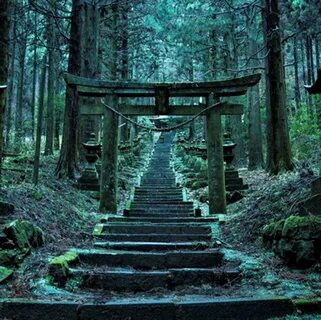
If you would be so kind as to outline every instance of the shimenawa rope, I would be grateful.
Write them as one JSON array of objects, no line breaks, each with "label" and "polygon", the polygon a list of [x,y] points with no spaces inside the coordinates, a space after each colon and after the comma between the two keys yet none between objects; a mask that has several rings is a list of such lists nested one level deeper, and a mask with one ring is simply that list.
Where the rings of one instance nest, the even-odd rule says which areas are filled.
[{"label": "shimenawa rope", "polygon": [[204,109],[198,113],[190,119],[178,125],[172,127],[164,128],[158,128],[146,126],[139,123],[133,120],[119,112],[119,111],[108,105],[102,100],[101,101],[102,103],[105,107],[124,119],[133,124],[137,126],[150,131],[161,132],[167,132],[171,131],[176,130],[190,123],[200,116],[204,113],[212,109],[222,105],[226,103],[220,102],[219,102]]}]

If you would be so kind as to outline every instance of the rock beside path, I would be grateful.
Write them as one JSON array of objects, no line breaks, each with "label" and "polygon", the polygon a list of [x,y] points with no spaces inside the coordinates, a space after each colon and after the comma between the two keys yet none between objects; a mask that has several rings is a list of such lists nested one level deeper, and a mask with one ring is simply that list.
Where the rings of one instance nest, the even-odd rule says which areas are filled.
[{"label": "rock beside path", "polygon": [[263,241],[266,246],[271,249],[285,261],[288,265],[301,268],[307,268],[320,261],[321,247],[320,248],[321,240],[321,217],[309,216],[291,216],[289,217],[272,223],[265,226],[263,230]]}]

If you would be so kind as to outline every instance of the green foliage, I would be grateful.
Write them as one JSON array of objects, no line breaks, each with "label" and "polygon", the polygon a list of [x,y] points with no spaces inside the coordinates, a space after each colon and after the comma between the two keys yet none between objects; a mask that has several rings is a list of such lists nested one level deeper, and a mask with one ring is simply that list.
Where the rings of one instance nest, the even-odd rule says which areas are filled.
[{"label": "green foliage", "polygon": [[33,193],[33,197],[38,201],[42,200],[43,196],[41,192],[40,191],[36,191]]},{"label": "green foliage", "polygon": [[294,116],[291,117],[290,122],[290,132],[291,140],[293,144],[293,153],[295,157],[299,160],[303,160],[308,159],[313,163],[317,163],[321,158],[321,150],[320,146],[321,132],[321,128],[318,122],[316,115],[312,113],[312,110],[309,110],[307,106],[303,104]]}]

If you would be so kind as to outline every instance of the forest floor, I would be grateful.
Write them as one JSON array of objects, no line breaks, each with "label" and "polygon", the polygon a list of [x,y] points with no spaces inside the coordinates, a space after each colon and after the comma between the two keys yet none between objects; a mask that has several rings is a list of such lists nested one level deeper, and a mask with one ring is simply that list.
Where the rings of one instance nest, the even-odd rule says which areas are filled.
[{"label": "forest floor", "polygon": [[297,204],[310,196],[310,183],[316,177],[301,169],[296,171],[284,173],[276,177],[270,176],[264,171],[243,172],[244,181],[249,185],[249,190],[243,193],[247,196],[238,202],[228,206],[228,212],[221,236],[226,246],[226,256],[232,259],[238,258],[241,262],[241,266],[243,273],[242,285],[255,291],[268,293],[293,299],[303,297],[307,299],[319,298],[321,294],[321,268],[319,264],[305,270],[294,269],[286,266],[278,257],[264,248],[262,242],[262,230],[265,224],[298,214]]},{"label": "forest floor", "polygon": [[[92,233],[95,225],[103,216],[97,212],[98,201],[93,197],[93,193],[81,191],[74,186],[72,181],[56,179],[54,173],[59,154],[43,157],[41,163],[39,182],[36,187],[32,182],[32,175],[33,165],[32,156],[23,156],[16,158],[6,158],[3,165],[3,187],[0,191],[0,199],[5,202],[12,203],[15,209],[9,220],[20,219],[30,221],[42,229],[45,236],[45,243],[41,248],[35,249],[24,261],[14,275],[13,279],[6,285],[0,286],[0,295],[4,297],[29,297],[36,280],[48,275],[48,262],[50,257],[59,255],[72,247],[92,247],[93,240]],[[124,204],[129,195],[129,191],[119,190],[120,203]]]},{"label": "forest floor", "polygon": [[[266,295],[313,298],[321,296],[321,266],[317,265],[308,270],[294,270],[287,267],[274,254],[263,249],[261,238],[262,227],[274,219],[280,219],[295,213],[295,204],[309,195],[309,183],[313,177],[309,175],[302,176],[299,172],[285,173],[277,177],[270,177],[263,171],[248,172],[243,170],[243,177],[250,188],[245,193],[245,197],[240,201],[229,206],[227,214],[219,236],[225,248],[226,259],[232,261],[239,261],[242,272],[242,280],[238,283],[232,283],[221,291],[208,287],[183,289],[176,293],[178,296],[188,294],[194,295],[237,296],[262,296]],[[101,217],[97,212],[98,202],[85,192],[76,189],[71,182],[56,179],[53,173],[57,162],[57,156],[44,157],[41,169],[40,183],[36,186],[31,183],[32,171],[32,161],[27,157],[22,157],[14,160],[10,158],[4,163],[4,187],[0,192],[0,199],[15,204],[15,212],[11,219],[20,218],[32,221],[44,231],[46,238],[46,242],[44,246],[34,251],[24,262],[8,284],[0,286],[0,297],[32,297],[37,284],[35,280],[46,276],[48,272],[48,257],[59,255],[71,247],[88,247],[93,243],[92,232],[95,224]],[[128,191],[121,190],[121,203],[124,203],[129,194]],[[166,293],[159,290],[146,295],[156,297],[161,296]]]}]

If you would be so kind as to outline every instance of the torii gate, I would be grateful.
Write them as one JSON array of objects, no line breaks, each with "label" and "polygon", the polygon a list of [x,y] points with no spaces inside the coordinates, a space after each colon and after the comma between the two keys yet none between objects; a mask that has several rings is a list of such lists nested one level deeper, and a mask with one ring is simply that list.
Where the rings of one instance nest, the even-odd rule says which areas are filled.
[{"label": "torii gate", "polygon": [[[244,95],[250,87],[254,86],[260,81],[261,75],[257,74],[228,80],[208,82],[162,83],[116,82],[90,79],[76,76],[69,74],[65,74],[65,79],[68,86],[78,94],[82,96],[105,97],[107,105],[126,116],[142,116],[163,115],[192,116],[211,106],[216,106],[206,111],[208,167],[209,202],[209,214],[226,213],[226,203],[222,132],[221,115],[236,115],[243,114],[243,106],[239,104],[219,104],[221,97],[238,96]],[[118,142],[118,115],[100,103],[99,105],[81,106],[80,114],[87,115],[103,115],[103,139],[100,196],[100,211],[117,213],[117,164]],[[192,105],[170,105],[169,97],[206,97],[206,104]],[[123,97],[131,98],[136,97],[155,97],[155,105],[121,105],[118,100]]]}]

